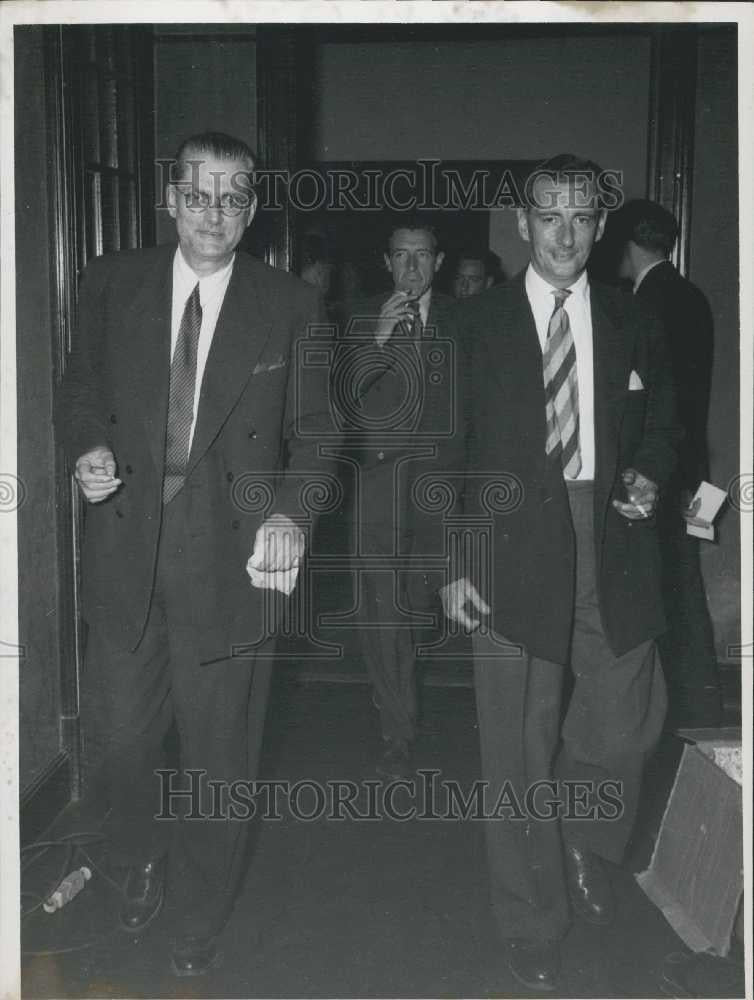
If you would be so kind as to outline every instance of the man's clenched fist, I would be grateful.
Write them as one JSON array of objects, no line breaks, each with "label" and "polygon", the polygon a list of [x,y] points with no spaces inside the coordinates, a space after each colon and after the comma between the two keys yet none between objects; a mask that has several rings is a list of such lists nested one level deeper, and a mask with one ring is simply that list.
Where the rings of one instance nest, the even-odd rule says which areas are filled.
[{"label": "man's clenched fist", "polygon": [[115,477],[116,463],[112,451],[104,445],[90,451],[80,456],[76,463],[74,475],[85,498],[91,503],[99,503],[106,499],[116,491],[121,484],[121,480]]}]

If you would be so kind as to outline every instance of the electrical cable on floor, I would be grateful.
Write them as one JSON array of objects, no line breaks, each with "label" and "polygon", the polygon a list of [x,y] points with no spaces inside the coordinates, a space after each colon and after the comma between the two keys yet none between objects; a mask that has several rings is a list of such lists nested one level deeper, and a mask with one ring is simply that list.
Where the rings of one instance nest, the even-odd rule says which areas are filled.
[{"label": "electrical cable on floor", "polygon": [[[70,869],[75,852],[75,846],[62,839],[58,841],[48,841],[30,845],[21,849],[22,856],[28,850],[37,849],[38,853],[28,862],[21,867],[22,875],[35,862],[46,855],[54,847],[66,847],[66,855],[58,875],[42,896],[39,902],[30,908],[21,912],[21,919],[25,920],[42,907],[45,900],[51,895]],[[22,899],[27,893],[22,891],[21,895]]]},{"label": "electrical cable on floor", "polygon": [[[38,841],[21,848],[22,859],[21,874],[25,873],[37,862],[54,849],[65,848],[65,858],[54,881],[43,894],[26,890],[21,891],[21,900],[33,898],[34,904],[24,909],[22,905],[21,919],[26,920],[41,909],[62,881],[75,865],[76,855],[81,855],[92,871],[96,871],[103,880],[116,889],[119,894],[123,895],[123,887],[109,876],[99,864],[93,860],[87,848],[106,839],[102,833],[95,831],[84,831],[66,835],[56,840]],[[22,949],[21,955],[31,957],[49,957],[84,950],[102,942],[120,930],[117,926],[98,937],[74,946],[44,950]],[[27,854],[32,855],[24,859]]]}]

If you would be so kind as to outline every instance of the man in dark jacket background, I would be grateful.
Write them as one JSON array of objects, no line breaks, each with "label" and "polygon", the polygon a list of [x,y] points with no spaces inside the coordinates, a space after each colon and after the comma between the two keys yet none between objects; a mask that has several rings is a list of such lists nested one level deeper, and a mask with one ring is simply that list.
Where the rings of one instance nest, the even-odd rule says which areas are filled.
[{"label": "man in dark jacket background", "polygon": [[710,307],[702,291],[679,273],[669,260],[679,229],[673,215],[660,205],[644,199],[628,202],[615,220],[625,241],[619,276],[631,280],[636,297],[655,311],[663,323],[675,381],[679,419],[684,431],[677,470],[665,490],[658,516],[663,565],[663,594],[668,630],[658,641],[669,691],[669,716],[673,724],[691,726],[718,726],[722,710],[713,631],[700,564],[700,539],[688,535],[683,515],[702,480],[710,480],[707,429],[713,359],[713,322]]},{"label": "man in dark jacket background", "polygon": [[351,442],[356,479],[352,508],[358,550],[354,565],[359,607],[359,642],[372,686],[374,704],[379,712],[384,748],[376,770],[385,777],[404,778],[411,770],[411,746],[416,734],[417,703],[414,650],[421,631],[411,626],[411,614],[442,614],[431,607],[431,594],[437,592],[422,556],[440,556],[441,535],[429,539],[424,533],[426,522],[415,488],[421,487],[421,477],[439,466],[441,450],[456,430],[454,410],[457,354],[453,331],[454,300],[432,287],[444,258],[434,229],[420,217],[398,217],[392,224],[383,263],[391,278],[392,291],[348,305],[342,322],[343,348],[334,368],[334,401],[353,398],[350,427],[343,440]]}]

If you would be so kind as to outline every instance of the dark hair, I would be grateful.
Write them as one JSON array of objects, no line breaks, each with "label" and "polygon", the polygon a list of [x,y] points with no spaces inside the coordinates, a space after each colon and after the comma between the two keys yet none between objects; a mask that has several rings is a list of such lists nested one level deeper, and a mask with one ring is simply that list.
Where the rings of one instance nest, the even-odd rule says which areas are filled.
[{"label": "dark hair", "polygon": [[491,253],[486,249],[470,247],[466,247],[456,254],[454,260],[456,268],[462,261],[467,260],[480,261],[485,271],[485,275],[491,273]]},{"label": "dark hair", "polygon": [[649,200],[637,199],[627,203],[622,210],[621,217],[623,231],[626,240],[631,240],[640,247],[661,253],[665,256],[670,256],[678,234],[678,225],[674,216],[662,206]]},{"label": "dark hair", "polygon": [[604,173],[602,169],[595,161],[569,153],[560,153],[539,163],[530,173],[527,177],[524,189],[524,207],[528,209],[537,205],[533,196],[533,186],[541,176],[549,177],[556,185],[566,184],[577,179],[587,178],[596,186],[598,206],[603,207],[600,197],[600,179]]},{"label": "dark hair", "polygon": [[247,162],[249,166],[249,172],[253,171],[255,163],[255,155],[249,145],[241,140],[221,132],[211,131],[207,131],[190,136],[180,144],[174,158],[175,164],[175,178],[180,179],[184,173],[186,165],[194,154],[208,154],[218,159],[235,160],[242,160]]},{"label": "dark hair", "polygon": [[389,250],[392,239],[395,233],[400,230],[419,231],[426,232],[432,236],[435,252],[439,251],[440,247],[440,240],[436,227],[430,222],[417,214],[408,214],[402,217],[399,215],[394,216],[390,221],[387,230],[387,245]]}]

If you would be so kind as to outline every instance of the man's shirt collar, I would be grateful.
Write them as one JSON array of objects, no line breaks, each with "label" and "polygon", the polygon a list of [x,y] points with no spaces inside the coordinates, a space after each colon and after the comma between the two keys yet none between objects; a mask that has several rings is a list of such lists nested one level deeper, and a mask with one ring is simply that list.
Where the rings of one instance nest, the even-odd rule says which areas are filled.
[{"label": "man's shirt collar", "polygon": [[181,294],[181,298],[188,298],[197,282],[199,282],[200,301],[203,307],[213,298],[215,294],[226,287],[235,261],[235,252],[225,267],[204,277],[197,275],[186,261],[179,246],[176,251],[174,263],[174,280],[181,293],[185,290],[185,296]]},{"label": "man's shirt collar", "polygon": [[[525,286],[528,297],[533,301],[550,303],[550,310],[554,301],[552,293],[557,289],[539,275],[530,262],[527,269],[525,277]],[[570,293],[569,299],[584,299],[588,293],[589,284],[587,271],[585,269],[576,281],[567,288]]]}]

